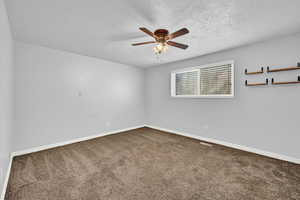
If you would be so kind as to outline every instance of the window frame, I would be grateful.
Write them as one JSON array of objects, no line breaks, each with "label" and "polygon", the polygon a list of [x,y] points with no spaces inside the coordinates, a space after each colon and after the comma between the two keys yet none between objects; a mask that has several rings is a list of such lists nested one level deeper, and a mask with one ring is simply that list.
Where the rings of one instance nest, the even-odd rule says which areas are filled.
[{"label": "window frame", "polygon": [[[235,94],[235,76],[234,78],[235,71],[234,64],[234,60],[227,60],[229,61],[224,61],[220,62],[207,64],[194,67],[190,67],[182,69],[172,71],[171,74],[171,97],[176,98],[234,98]],[[231,87],[231,91],[232,91],[230,95],[226,95],[222,94],[223,95],[218,94],[214,95],[201,95],[200,92],[200,69],[203,68],[212,67],[216,66],[229,65],[230,64],[232,66],[231,75],[232,82]],[[198,94],[194,95],[177,95],[176,92],[176,74],[188,72],[196,71],[198,70],[199,71],[199,75],[198,84],[197,89],[198,87]]]}]

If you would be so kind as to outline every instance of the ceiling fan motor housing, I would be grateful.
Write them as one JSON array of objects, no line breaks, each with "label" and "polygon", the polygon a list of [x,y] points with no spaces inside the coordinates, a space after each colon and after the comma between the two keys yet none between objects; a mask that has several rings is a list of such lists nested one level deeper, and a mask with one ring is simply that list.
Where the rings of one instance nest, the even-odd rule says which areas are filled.
[{"label": "ceiling fan motor housing", "polygon": [[156,37],[156,41],[159,43],[165,43],[167,39],[168,34],[169,36],[169,31],[165,29],[157,29],[154,33],[154,34]]}]

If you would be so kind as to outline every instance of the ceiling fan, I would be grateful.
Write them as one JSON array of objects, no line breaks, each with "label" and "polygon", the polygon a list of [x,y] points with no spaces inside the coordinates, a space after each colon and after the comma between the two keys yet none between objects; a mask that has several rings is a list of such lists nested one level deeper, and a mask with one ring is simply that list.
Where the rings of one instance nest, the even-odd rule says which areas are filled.
[{"label": "ceiling fan", "polygon": [[183,28],[173,33],[169,34],[169,31],[165,29],[157,29],[154,33],[150,31],[147,28],[143,27],[139,28],[139,29],[148,35],[154,38],[155,40],[156,41],[152,41],[137,43],[132,44],[132,46],[135,46],[148,44],[157,43],[157,47],[156,45],[154,48],[155,53],[160,54],[168,49],[168,45],[179,48],[183,49],[187,49],[188,47],[188,45],[183,44],[171,41],[169,41],[175,38],[186,34],[190,32],[189,31],[187,28]]}]

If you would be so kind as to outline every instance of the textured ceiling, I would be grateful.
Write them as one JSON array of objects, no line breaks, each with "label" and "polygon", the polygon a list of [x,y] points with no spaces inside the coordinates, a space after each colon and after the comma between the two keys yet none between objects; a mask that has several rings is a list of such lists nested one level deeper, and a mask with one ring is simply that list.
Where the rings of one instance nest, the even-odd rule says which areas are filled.
[{"label": "textured ceiling", "polygon": [[[206,54],[267,39],[300,31],[300,0],[294,0],[174,0],[52,0],[6,0],[9,15],[15,39],[21,41],[96,57],[126,64],[142,67],[146,67],[189,58]],[[191,32],[187,35],[173,40],[191,45],[186,51],[170,47],[168,52],[157,59],[153,52],[153,44],[142,46],[132,47],[130,43],[148,41],[152,39],[137,29],[142,26],[154,30],[160,28],[167,28],[172,32],[186,26]]]}]

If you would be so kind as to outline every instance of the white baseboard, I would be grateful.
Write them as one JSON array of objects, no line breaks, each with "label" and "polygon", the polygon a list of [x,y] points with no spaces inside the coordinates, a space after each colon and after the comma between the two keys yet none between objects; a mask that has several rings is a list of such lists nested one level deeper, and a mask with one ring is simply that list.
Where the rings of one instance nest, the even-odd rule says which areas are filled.
[{"label": "white baseboard", "polygon": [[232,148],[241,150],[257,154],[273,158],[281,160],[286,161],[297,164],[300,164],[300,159],[287,156],[270,152],[261,150],[258,149],[245,146],[231,143],[218,140],[210,138],[208,138],[187,133],[175,130],[172,130],[159,127],[150,125],[144,125],[147,127],[163,131],[192,138],[204,141],[211,143],[217,144],[225,146]]},{"label": "white baseboard", "polygon": [[10,174],[12,164],[13,156],[10,156],[9,164],[8,167],[4,182],[2,192],[0,198],[0,200],[4,200],[7,187]]},{"label": "white baseboard", "polygon": [[139,128],[145,127],[145,125],[138,125],[140,126],[131,127],[123,129],[114,130],[105,132],[98,134],[84,137],[62,142],[57,143],[53,144],[44,145],[23,150],[14,152],[11,153],[13,157],[27,154],[40,151],[49,149],[66,145],[84,141],[100,137],[108,135],[114,134],[131,130]]}]

